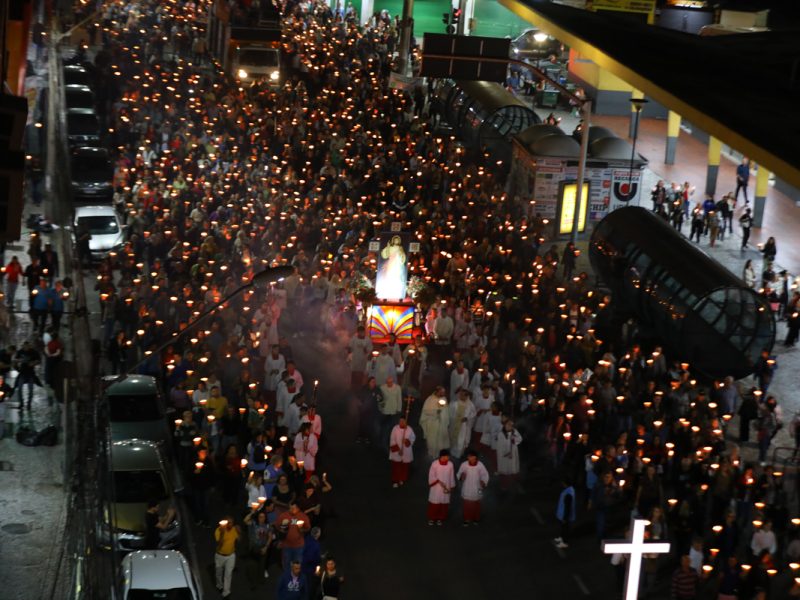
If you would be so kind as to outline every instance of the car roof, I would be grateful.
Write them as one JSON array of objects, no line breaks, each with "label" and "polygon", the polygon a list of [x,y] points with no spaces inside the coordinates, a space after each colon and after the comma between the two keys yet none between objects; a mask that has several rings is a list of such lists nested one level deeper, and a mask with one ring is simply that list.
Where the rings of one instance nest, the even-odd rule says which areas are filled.
[{"label": "car roof", "polygon": [[103,155],[101,156],[110,160],[109,152],[106,148],[96,147],[83,146],[76,148],[72,151],[72,155],[76,157],[85,156],[94,156]]},{"label": "car roof", "polygon": [[71,108],[67,110],[67,116],[76,115],[86,115],[97,116],[94,109],[90,108]]},{"label": "car roof", "polygon": [[126,580],[131,589],[161,590],[190,587],[191,575],[188,563],[179,551],[169,550],[148,550],[146,551],[136,551],[126,555],[123,560],[123,569]]},{"label": "car roof", "polygon": [[106,388],[105,393],[106,396],[112,395],[154,395],[158,393],[158,387],[155,377],[147,375],[127,375],[122,379],[115,381],[118,376],[111,376],[104,378],[105,381],[113,383]]},{"label": "car roof", "polygon": [[133,439],[129,440],[120,441],[112,443],[111,456],[111,471],[160,471],[162,466],[157,445],[152,442],[144,440]]},{"label": "car roof", "polygon": [[75,218],[76,220],[82,217],[92,217],[96,216],[107,217],[112,216],[116,218],[116,210],[110,205],[102,206],[104,205],[94,205],[92,206],[80,206],[75,208]]}]

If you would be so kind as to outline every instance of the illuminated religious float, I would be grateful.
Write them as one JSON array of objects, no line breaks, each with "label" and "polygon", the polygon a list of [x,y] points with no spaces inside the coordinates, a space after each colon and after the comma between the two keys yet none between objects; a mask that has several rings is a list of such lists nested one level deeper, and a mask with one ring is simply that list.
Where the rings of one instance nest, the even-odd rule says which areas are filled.
[{"label": "illuminated religious float", "polygon": [[375,284],[375,301],[367,312],[368,331],[373,343],[387,343],[391,334],[395,335],[398,343],[406,344],[411,342],[415,325],[415,303],[409,298],[408,287],[408,255],[419,251],[419,243],[411,240],[411,235],[402,231],[402,223],[393,221],[390,231],[381,233],[378,237],[370,242],[369,251],[377,253],[377,272]]}]

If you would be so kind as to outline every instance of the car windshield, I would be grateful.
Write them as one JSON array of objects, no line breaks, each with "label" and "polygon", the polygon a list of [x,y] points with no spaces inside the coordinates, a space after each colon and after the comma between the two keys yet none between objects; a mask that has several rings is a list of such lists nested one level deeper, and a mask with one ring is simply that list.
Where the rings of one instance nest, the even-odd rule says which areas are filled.
[{"label": "car windshield", "polygon": [[97,181],[110,182],[113,177],[113,169],[107,159],[102,157],[94,157],[83,156],[73,158],[72,167],[72,174],[74,179],[81,181]]},{"label": "car windshield", "polygon": [[191,591],[187,588],[172,588],[174,589],[162,590],[136,589],[131,589],[128,594],[126,600],[192,600]]},{"label": "car windshield", "polygon": [[157,397],[150,395],[117,395],[108,397],[111,422],[138,422],[160,420],[162,417]]},{"label": "car windshield", "polygon": [[239,64],[244,67],[248,65],[263,67],[278,67],[278,52],[274,50],[243,49],[239,51]]},{"label": "car windshield", "polygon": [[81,226],[85,225],[91,234],[96,235],[101,235],[114,234],[119,232],[118,222],[113,217],[101,216],[91,216],[89,217],[82,217],[78,219],[80,227]]},{"label": "car windshield", "polygon": [[161,474],[157,471],[115,471],[114,476],[114,502],[119,503],[144,503],[151,500],[160,501],[167,499],[167,491]]}]

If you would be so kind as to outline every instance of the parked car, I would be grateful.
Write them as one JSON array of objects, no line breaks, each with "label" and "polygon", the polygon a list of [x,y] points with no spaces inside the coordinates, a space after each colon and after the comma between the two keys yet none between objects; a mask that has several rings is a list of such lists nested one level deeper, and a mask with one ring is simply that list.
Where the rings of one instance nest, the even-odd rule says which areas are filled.
[{"label": "parked car", "polygon": [[64,85],[82,85],[91,87],[92,83],[92,79],[90,74],[83,66],[75,64],[63,66],[63,81]]},{"label": "parked car", "polygon": [[193,574],[187,561],[180,551],[172,550],[150,550],[148,551],[135,551],[124,556],[121,563],[122,587],[122,600],[201,600],[201,588]]},{"label": "parked car", "polygon": [[[111,252],[119,250],[124,244],[124,228],[120,222],[115,209],[109,205],[102,206],[80,206],[75,209],[73,235],[76,242],[78,237],[85,229],[90,233],[89,248],[93,261],[100,261]],[[130,437],[142,437],[149,439],[145,436],[122,435],[119,439],[126,439]]]},{"label": "parked car", "polygon": [[112,441],[136,438],[162,444],[165,450],[171,448],[171,435],[167,424],[163,400],[156,379],[146,375],[128,375],[120,378],[116,376],[109,376],[103,379],[108,385],[103,394],[108,405]]},{"label": "parked car", "polygon": [[66,110],[66,120],[67,136],[70,147],[89,146],[100,146],[101,140],[100,125],[98,117],[93,109],[79,108]]},{"label": "parked car", "polygon": [[144,549],[147,539],[146,512],[151,501],[158,502],[159,515],[164,515],[172,508],[176,515],[167,529],[161,531],[160,549],[175,549],[181,542],[182,512],[172,477],[173,468],[156,443],[135,439],[115,442],[111,446],[110,464],[113,485],[110,495],[113,549],[126,552]]},{"label": "parked car", "polygon": [[80,108],[85,109],[94,109],[96,104],[95,100],[95,96],[90,87],[85,85],[73,84],[65,86],[65,109],[72,109]]},{"label": "parked car", "polygon": [[78,201],[89,200],[93,202],[102,201],[111,202],[113,195],[113,186],[114,168],[108,152],[105,148],[89,147],[78,147],[71,152],[71,186],[73,200]]},{"label": "parked car", "polygon": [[544,59],[548,58],[551,54],[561,55],[561,42],[537,29],[527,29],[516,38],[511,41],[510,52],[511,58],[524,59],[522,58]]}]

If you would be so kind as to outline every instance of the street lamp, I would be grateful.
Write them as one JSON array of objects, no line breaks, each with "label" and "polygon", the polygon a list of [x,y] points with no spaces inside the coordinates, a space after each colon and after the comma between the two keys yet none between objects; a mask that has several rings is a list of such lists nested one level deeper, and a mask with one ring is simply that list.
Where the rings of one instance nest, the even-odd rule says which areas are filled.
[{"label": "street lamp", "polygon": [[638,131],[641,112],[645,104],[649,102],[646,98],[631,98],[630,101],[635,112],[635,118],[632,133],[632,148],[630,162],[628,184],[628,201],[633,200],[633,183],[632,174],[634,166],[636,142],[638,137]]},{"label": "street lamp", "polygon": [[154,350],[149,352],[145,356],[118,378],[120,380],[129,375],[133,374],[154,355],[158,356],[164,349],[178,340],[226,303],[243,292],[258,285],[266,285],[278,282],[283,280],[294,272],[294,267],[286,265],[267,268],[254,274],[249,281],[240,286],[221,300],[190,321],[184,329],[174,333],[171,338]]}]

